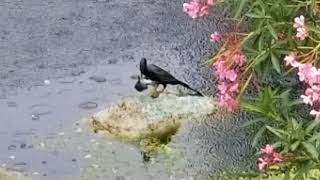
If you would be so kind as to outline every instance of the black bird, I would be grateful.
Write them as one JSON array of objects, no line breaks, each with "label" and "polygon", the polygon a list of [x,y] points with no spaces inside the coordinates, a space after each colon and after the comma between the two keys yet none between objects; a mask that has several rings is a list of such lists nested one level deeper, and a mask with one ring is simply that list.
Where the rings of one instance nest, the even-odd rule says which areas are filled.
[{"label": "black bird", "polygon": [[178,80],[174,77],[168,72],[157,66],[153,64],[147,64],[147,62],[146,58],[142,58],[140,62],[140,70],[141,74],[145,76],[146,79],[149,79],[153,81],[157,88],[157,85],[163,85],[163,89],[162,92],[163,92],[168,84],[173,85],[181,85],[197,93],[196,95],[203,96],[201,93],[195,90],[190,87],[185,83]]},{"label": "black bird", "polygon": [[139,75],[138,78],[138,79],[134,87],[135,87],[136,90],[140,92],[148,88],[147,84],[141,82],[141,79]]}]

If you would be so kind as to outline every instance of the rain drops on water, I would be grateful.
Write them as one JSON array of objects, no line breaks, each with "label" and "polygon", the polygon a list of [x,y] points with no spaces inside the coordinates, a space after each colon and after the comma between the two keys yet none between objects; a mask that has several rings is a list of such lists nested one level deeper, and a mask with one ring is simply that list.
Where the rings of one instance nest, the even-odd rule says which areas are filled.
[{"label": "rain drops on water", "polygon": [[12,156],[9,156],[9,159],[15,160],[13,159],[17,158],[13,155],[10,155]]},{"label": "rain drops on water", "polygon": [[44,80],[44,84],[47,85],[49,85],[51,83],[50,80]]},{"label": "rain drops on water", "polygon": [[88,154],[84,156],[84,159],[89,159],[93,156],[90,154]]}]

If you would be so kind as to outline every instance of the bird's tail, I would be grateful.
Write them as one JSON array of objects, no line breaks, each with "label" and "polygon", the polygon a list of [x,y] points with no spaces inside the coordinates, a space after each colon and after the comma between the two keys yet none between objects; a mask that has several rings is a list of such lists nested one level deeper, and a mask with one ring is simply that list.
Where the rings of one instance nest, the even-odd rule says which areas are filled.
[{"label": "bird's tail", "polygon": [[203,96],[203,94],[196,90],[192,88],[187,84],[183,82],[180,81],[180,84],[186,88],[187,88],[197,93],[196,94],[196,95],[201,96]]}]

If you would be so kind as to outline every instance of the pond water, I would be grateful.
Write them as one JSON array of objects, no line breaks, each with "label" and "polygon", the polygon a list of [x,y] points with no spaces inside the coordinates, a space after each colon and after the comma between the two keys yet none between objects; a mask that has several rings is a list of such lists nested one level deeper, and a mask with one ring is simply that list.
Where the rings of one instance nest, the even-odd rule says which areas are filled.
[{"label": "pond water", "polygon": [[[183,179],[190,175],[202,178],[221,167],[226,167],[232,161],[234,166],[248,166],[242,162],[253,154],[248,147],[247,133],[237,131],[237,122],[228,133],[224,133],[225,125],[219,130],[219,125],[211,126],[206,122],[186,127],[191,136],[176,137],[187,144],[176,144],[187,151],[182,153],[182,158],[173,165],[164,157],[147,164],[143,162],[140,152],[135,146],[113,141],[104,137],[97,136],[88,129],[76,126],[79,120],[125,97],[138,94],[133,88],[135,80],[130,77],[138,73],[137,65],[141,57],[146,57],[149,61],[165,68],[177,77],[208,95],[215,93],[213,76],[205,62],[217,48],[209,41],[210,32],[224,30],[225,24],[217,19],[209,18],[193,20],[181,11],[183,1],[127,0],[2,0],[0,4],[0,125],[0,164],[4,167],[22,172],[36,179],[143,179]],[[196,153],[199,157],[193,158]]]}]

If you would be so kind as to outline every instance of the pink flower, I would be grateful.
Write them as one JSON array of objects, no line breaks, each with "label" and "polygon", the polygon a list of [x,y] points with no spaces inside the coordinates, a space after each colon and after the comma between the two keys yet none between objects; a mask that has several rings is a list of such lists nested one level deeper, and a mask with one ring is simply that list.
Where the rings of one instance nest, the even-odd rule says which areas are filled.
[{"label": "pink flower", "polygon": [[[222,56],[213,64],[213,68],[215,72],[218,77],[219,83],[218,82],[219,98],[219,106],[230,112],[234,111],[238,106],[239,104],[237,98],[238,94],[239,96],[240,73],[243,71],[242,68],[245,65],[246,59],[245,55],[241,52],[237,52],[235,56],[234,53],[230,51],[226,51],[226,54]],[[228,55],[233,57],[228,59],[229,61],[231,58],[233,65],[229,67],[225,65],[227,58],[226,58]]]},{"label": "pink flower", "polygon": [[296,17],[294,20],[294,24],[293,27],[296,28],[303,28],[304,26],[304,21],[305,19],[303,15],[300,15],[300,17]]},{"label": "pink flower", "polygon": [[295,61],[295,60],[291,53],[290,55],[285,57],[286,64],[288,65],[290,64],[298,69],[297,73],[300,81],[305,83],[307,86],[304,95],[299,96],[303,99],[303,103],[313,106],[313,110],[309,113],[315,116],[315,120],[320,121],[320,69],[316,68],[316,67],[309,63],[302,64]]},{"label": "pink flower", "polygon": [[290,65],[294,67],[298,67],[300,64],[296,61],[296,57],[295,53],[291,52],[291,53],[288,54],[290,55],[285,56],[284,61],[285,61],[287,66]]},{"label": "pink flower", "polygon": [[301,81],[304,81],[309,82],[310,79],[311,81],[310,73],[312,69],[312,65],[308,63],[306,64],[301,64],[298,66],[299,72],[297,73],[299,77],[300,82]]},{"label": "pink flower", "polygon": [[239,84],[240,83],[236,82],[234,84],[230,86],[229,90],[230,92],[234,92],[238,93],[239,91]]},{"label": "pink flower", "polygon": [[223,83],[218,85],[218,90],[221,92],[219,93],[225,94],[227,90],[228,87],[227,87],[226,83]]},{"label": "pink flower", "polygon": [[320,111],[314,110],[315,109],[311,110],[310,114],[315,116],[317,121],[319,121],[320,119]]},{"label": "pink flower", "polygon": [[312,101],[310,96],[301,95],[300,97],[302,98],[304,103],[307,104],[313,105],[313,101]]},{"label": "pink flower", "polygon": [[204,16],[209,15],[210,15],[210,12],[214,4],[213,0],[191,0],[191,2],[189,3],[184,3],[183,6],[183,11],[189,15],[190,17],[195,18]]},{"label": "pink flower", "polygon": [[214,0],[208,0],[207,3],[209,5],[213,6],[214,4]]},{"label": "pink flower", "polygon": [[238,75],[237,74],[234,70],[228,70],[230,71],[226,71],[225,74],[225,78],[233,82],[234,81],[235,81]]},{"label": "pink flower", "polygon": [[308,34],[305,28],[301,27],[303,28],[298,28],[297,31],[296,37],[300,40],[304,40],[308,35]]},{"label": "pink flower", "polygon": [[260,170],[262,170],[269,166],[269,165],[281,162],[284,160],[284,157],[275,151],[274,148],[270,145],[268,144],[265,146],[266,147],[261,149],[262,155],[262,157],[258,159],[258,166]]},{"label": "pink flower", "polygon": [[259,170],[262,170],[266,168],[268,164],[268,162],[266,162],[263,158],[259,158],[258,160],[258,164]]},{"label": "pink flower", "polygon": [[235,63],[239,65],[239,66],[243,66],[245,64],[246,60],[247,60],[245,55],[238,53],[236,53],[233,58],[234,58]]},{"label": "pink flower", "polygon": [[305,19],[303,15],[299,16],[301,17],[297,17],[294,19],[294,23],[293,27],[297,30],[296,37],[297,38],[300,40],[304,40],[308,35],[305,25]]},{"label": "pink flower", "polygon": [[264,147],[266,148],[261,148],[261,152],[268,154],[273,153],[274,149],[273,149],[272,145],[268,144]]},{"label": "pink flower", "polygon": [[211,37],[210,41],[215,42],[220,42],[222,39],[222,34],[218,32],[213,32],[215,33],[211,34],[210,39]]}]

